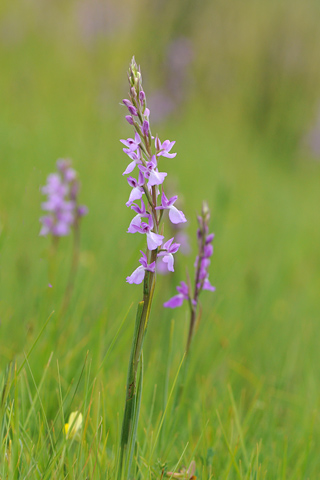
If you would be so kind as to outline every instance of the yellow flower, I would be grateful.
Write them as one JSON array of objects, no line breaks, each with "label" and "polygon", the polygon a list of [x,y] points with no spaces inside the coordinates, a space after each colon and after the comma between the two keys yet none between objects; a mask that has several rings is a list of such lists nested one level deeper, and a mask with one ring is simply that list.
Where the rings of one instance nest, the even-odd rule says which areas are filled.
[{"label": "yellow flower", "polygon": [[64,425],[64,431],[67,439],[68,438],[73,438],[79,431],[81,429],[82,423],[83,418],[81,413],[77,411],[70,413],[70,415],[68,421],[69,422]]}]

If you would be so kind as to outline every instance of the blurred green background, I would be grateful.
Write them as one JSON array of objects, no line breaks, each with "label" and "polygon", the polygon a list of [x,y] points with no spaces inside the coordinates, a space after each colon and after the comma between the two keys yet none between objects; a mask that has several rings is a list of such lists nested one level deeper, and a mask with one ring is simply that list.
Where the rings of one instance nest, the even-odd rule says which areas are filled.
[{"label": "blurred green background", "polygon": [[[186,421],[178,433],[171,458],[178,459],[187,438],[194,447],[206,420],[211,419],[205,435],[207,446],[212,445],[215,452],[213,468],[218,475],[223,469],[228,455],[215,412],[217,408],[228,430],[232,422],[231,402],[227,387],[230,383],[244,426],[249,451],[262,441],[262,466],[274,479],[283,467],[285,453],[290,478],[314,478],[320,467],[316,446],[320,442],[319,325],[320,297],[320,228],[319,224],[320,124],[319,2],[313,1],[167,1],[93,1],[22,0],[0,4],[0,164],[0,364],[2,368],[28,350],[51,311],[58,310],[68,273],[72,240],[61,239],[54,279],[49,278],[46,254],[50,241],[39,236],[41,189],[59,157],[71,157],[82,181],[81,201],[89,206],[89,215],[83,220],[81,262],[71,307],[58,324],[54,314],[29,361],[37,380],[52,350],[59,364],[65,390],[82,366],[87,350],[93,363],[93,375],[130,305],[140,300],[141,288],[125,284],[125,279],[137,265],[142,239],[125,233],[133,213],[125,205],[130,190],[122,173],[128,163],[118,139],[132,136],[121,101],[128,93],[126,73],[132,54],[141,66],[153,133],[175,141],[176,159],[162,159],[161,170],[168,172],[168,186],[179,195],[181,208],[187,216],[192,254],[178,257],[175,276],[159,277],[145,349],[146,368],[141,431],[149,413],[154,384],[159,385],[155,416],[162,408],[161,393],[171,319],[175,320],[172,379],[181,358],[189,323],[185,307],[173,312],[162,309],[162,303],[175,293],[175,285],[185,278],[186,265],[192,274],[196,245],[196,216],[204,199],[209,202],[215,250],[209,277],[217,289],[216,294],[202,293],[203,316],[194,341],[192,380],[186,404]],[[116,413],[121,412],[135,309],[133,305],[116,346],[98,376],[108,394],[105,400],[111,438],[116,439]],[[55,413],[58,399],[48,393],[47,408]],[[50,386],[55,390],[56,369],[52,367]]]}]

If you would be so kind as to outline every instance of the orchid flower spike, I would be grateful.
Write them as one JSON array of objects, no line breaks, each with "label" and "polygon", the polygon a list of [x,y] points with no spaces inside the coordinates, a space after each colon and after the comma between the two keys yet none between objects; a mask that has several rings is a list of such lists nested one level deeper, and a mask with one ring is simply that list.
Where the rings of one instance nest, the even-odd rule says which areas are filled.
[{"label": "orchid flower spike", "polygon": [[[128,283],[139,283],[145,278],[145,271],[152,265],[151,275],[156,272],[153,263],[163,265],[170,272],[174,272],[174,254],[178,251],[180,244],[174,242],[173,237],[163,245],[164,236],[160,227],[163,217],[161,210],[168,210],[170,220],[173,224],[186,223],[186,218],[184,213],[176,208],[174,204],[177,199],[177,195],[168,199],[164,193],[162,187],[167,177],[167,173],[158,169],[159,158],[174,158],[177,153],[171,153],[175,141],[166,140],[162,143],[157,135],[155,139],[151,134],[150,111],[147,106],[147,98],[142,86],[142,78],[140,69],[133,58],[129,68],[128,76],[130,88],[129,95],[122,103],[129,112],[125,117],[129,125],[133,127],[134,133],[130,138],[120,140],[123,145],[123,151],[131,159],[122,175],[128,175],[127,180],[131,190],[126,206],[132,209],[135,214],[128,227],[128,233],[139,233],[145,235],[147,249],[145,254],[147,259],[143,256],[139,266],[127,280]],[[138,177],[129,176],[134,170],[138,166]],[[141,200],[141,208],[136,201]]]}]

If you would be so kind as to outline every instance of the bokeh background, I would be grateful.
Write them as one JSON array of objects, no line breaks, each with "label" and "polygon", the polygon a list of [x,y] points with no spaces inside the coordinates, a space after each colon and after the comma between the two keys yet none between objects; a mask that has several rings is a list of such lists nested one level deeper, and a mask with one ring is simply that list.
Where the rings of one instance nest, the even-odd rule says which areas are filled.
[{"label": "bokeh background", "polygon": [[[168,172],[168,188],[179,195],[180,206],[189,220],[184,233],[188,234],[192,253],[178,256],[175,276],[159,276],[151,321],[145,347],[145,391],[142,410],[142,424],[149,414],[149,403],[155,383],[159,386],[154,415],[160,412],[171,324],[173,319],[172,379],[182,356],[189,319],[185,307],[173,312],[162,309],[162,303],[175,293],[175,285],[185,278],[186,266],[192,274],[196,247],[196,215],[205,199],[211,208],[211,228],[216,233],[210,279],[217,289],[216,294],[202,293],[203,316],[195,338],[191,372],[194,380],[186,404],[189,419],[165,451],[178,459],[186,438],[194,445],[207,418],[211,419],[205,435],[207,444],[214,446],[214,469],[223,468],[226,451],[215,412],[217,408],[228,429],[231,415],[230,384],[243,421],[249,451],[262,441],[262,465],[276,477],[285,451],[291,479],[319,473],[319,456],[311,453],[320,439],[320,388],[319,384],[320,230],[319,222],[320,124],[319,1],[183,1],[21,0],[17,2],[0,2],[0,106],[0,363],[2,368],[28,350],[51,311],[59,307],[69,268],[71,239],[61,239],[54,280],[48,276],[47,251],[50,241],[39,236],[41,188],[59,157],[71,157],[82,181],[81,201],[89,206],[89,215],[83,220],[81,261],[71,307],[57,327],[54,314],[29,361],[37,381],[52,350],[59,365],[64,390],[81,369],[88,350],[94,375],[109,344],[131,304],[140,300],[140,288],[126,284],[124,279],[136,268],[142,237],[125,234],[133,212],[125,206],[130,190],[122,174],[128,162],[118,139],[132,136],[121,101],[128,93],[126,73],[132,54],[141,66],[151,117],[152,130],[163,139],[176,140],[177,158],[162,160],[161,170]],[[113,351],[98,376],[106,392],[105,407],[109,421],[110,438],[116,438],[116,415],[121,412],[135,306],[132,307]],[[49,413],[57,408],[57,398],[48,392],[46,402]],[[53,366],[49,383],[55,392],[56,370]]]}]

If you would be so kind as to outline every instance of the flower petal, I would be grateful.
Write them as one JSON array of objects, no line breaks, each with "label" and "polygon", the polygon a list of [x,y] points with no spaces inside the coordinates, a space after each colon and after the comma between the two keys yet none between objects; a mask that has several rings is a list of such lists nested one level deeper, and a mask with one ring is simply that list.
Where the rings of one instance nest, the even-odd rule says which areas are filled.
[{"label": "flower petal", "polygon": [[163,262],[166,263],[169,271],[174,272],[174,258],[172,254],[171,253],[167,253],[163,258]]},{"label": "flower petal", "polygon": [[147,245],[149,250],[154,250],[161,245],[164,238],[164,236],[157,234],[153,232],[148,232],[147,235]]},{"label": "flower petal", "polygon": [[131,275],[126,278],[126,281],[130,284],[138,284],[142,283],[143,280],[145,275],[145,270],[143,266],[141,264]]},{"label": "flower petal", "polygon": [[165,250],[169,250],[170,247],[174,239],[174,237],[172,237],[172,238],[168,240],[164,243],[162,248]]},{"label": "flower petal", "polygon": [[204,280],[203,286],[203,290],[215,291],[217,289],[213,286],[212,286],[208,278]]},{"label": "flower petal", "polygon": [[159,156],[163,156],[167,158],[174,158],[177,154],[178,153],[171,154],[165,151],[161,151],[158,155]]},{"label": "flower petal", "polygon": [[142,223],[140,214],[137,214],[132,220],[128,228],[127,233],[136,233],[137,231],[136,227],[140,227],[141,223]]},{"label": "flower petal", "polygon": [[133,188],[130,194],[128,202],[125,204],[128,206],[130,206],[134,201],[142,198],[143,192],[140,188],[141,187],[137,187]]},{"label": "flower petal", "polygon": [[128,165],[126,169],[123,173],[122,175],[128,174],[132,172],[134,169],[136,165],[136,161],[131,162],[129,165]]},{"label": "flower petal", "polygon": [[157,185],[161,185],[164,181],[164,180],[167,175],[167,173],[163,172],[157,172],[154,170],[150,172],[148,187],[151,187]]},{"label": "flower petal", "polygon": [[181,281],[180,286],[175,287],[180,294],[182,294],[187,300],[189,296],[189,289],[187,285],[184,281]]},{"label": "flower petal", "polygon": [[169,209],[169,218],[173,224],[177,224],[186,222],[187,221],[185,216],[182,211],[178,210],[176,207],[172,206]]},{"label": "flower petal", "polygon": [[164,307],[169,308],[173,308],[180,307],[182,304],[184,299],[183,295],[179,294],[173,297],[163,304]]}]

